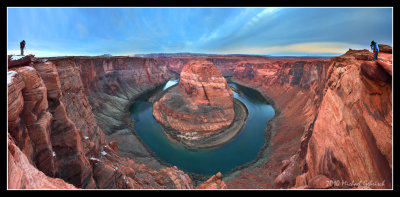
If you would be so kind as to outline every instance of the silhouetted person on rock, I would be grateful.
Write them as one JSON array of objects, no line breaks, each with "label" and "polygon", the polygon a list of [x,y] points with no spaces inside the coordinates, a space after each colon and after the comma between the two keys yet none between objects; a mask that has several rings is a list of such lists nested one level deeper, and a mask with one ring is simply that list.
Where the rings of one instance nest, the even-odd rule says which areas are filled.
[{"label": "silhouetted person on rock", "polygon": [[371,40],[371,45],[370,45],[373,52],[374,52],[374,56],[372,60],[373,61],[378,59],[378,56],[379,48],[376,42],[373,40],[372,42]]},{"label": "silhouetted person on rock", "polygon": [[24,55],[25,41],[25,40],[21,41],[20,43],[21,55],[23,56]]}]

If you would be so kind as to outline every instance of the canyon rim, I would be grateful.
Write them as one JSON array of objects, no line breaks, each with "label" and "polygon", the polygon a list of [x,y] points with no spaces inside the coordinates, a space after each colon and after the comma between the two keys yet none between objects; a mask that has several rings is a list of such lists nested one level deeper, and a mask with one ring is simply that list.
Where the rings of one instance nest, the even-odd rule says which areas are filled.
[{"label": "canyon rim", "polygon": [[[393,189],[393,50],[391,45],[378,43],[379,51],[377,60],[372,60],[374,53],[364,47],[342,50],[332,55],[328,51],[340,48],[338,43],[309,41],[302,44],[289,44],[282,47],[263,48],[265,37],[249,29],[257,24],[260,29],[265,22],[272,26],[275,18],[296,11],[282,8],[257,10],[259,14],[249,15],[249,10],[211,9],[203,9],[212,18],[221,15],[233,18],[222,26],[226,32],[216,27],[214,33],[196,34],[193,39],[205,43],[196,45],[194,41],[186,45],[194,48],[206,45],[216,47],[228,43],[219,50],[238,49],[239,53],[182,53],[169,51],[181,44],[180,40],[170,38],[176,45],[158,40],[157,46],[151,41],[169,33],[169,23],[164,30],[156,23],[151,23],[155,30],[148,33],[150,39],[144,36],[130,40],[138,50],[141,46],[152,47],[167,53],[152,53],[88,55],[43,55],[33,50],[22,56],[12,50],[7,57],[7,186],[8,190],[33,189],[185,189],[189,190],[212,189],[386,189]],[[174,161],[183,159],[171,150],[168,160],[163,159],[153,145],[148,144],[149,140],[162,140],[167,145],[188,155],[209,154],[226,150],[240,140],[244,141],[243,147],[257,144],[250,154],[250,148],[230,149],[234,152],[220,153],[222,159],[240,158],[247,154],[246,161],[233,165],[227,170],[220,169],[210,161],[200,167],[213,173],[197,173]],[[269,52],[283,50],[291,51],[299,48],[310,54],[316,49],[323,51],[323,55],[269,55],[243,52],[251,49]],[[79,38],[72,39],[88,43],[89,48],[82,47],[88,51],[98,49],[90,44],[87,35],[101,35],[87,29],[91,24],[77,26]],[[160,8],[153,10],[144,9],[140,16],[145,18],[161,16],[170,10]],[[255,114],[254,108],[265,112],[268,105],[272,116],[256,123],[261,113]],[[174,28],[173,32],[185,39],[190,34],[204,29],[183,29],[178,25],[178,30],[185,30],[185,38]],[[220,35],[231,31],[227,26],[240,22],[237,33],[224,37]],[[118,17],[137,14],[113,9]],[[254,106],[250,106],[244,96],[255,97]],[[11,12],[10,18],[16,20],[20,7]],[[150,22],[141,18],[137,22],[147,28]],[[197,21],[200,27],[202,23],[214,24],[205,18]],[[177,20],[181,23],[182,17],[171,17],[169,12],[168,21]],[[195,9],[191,15],[208,15]],[[135,112],[151,114],[134,118]],[[189,10],[181,9],[183,16],[190,16]],[[251,31],[255,38],[243,39]],[[113,23],[115,30],[127,29]],[[111,13],[107,9],[92,12]],[[318,8],[309,12],[321,14]],[[136,126],[149,123],[145,129]],[[32,39],[32,47],[40,46]],[[108,41],[96,40],[105,46]],[[68,8],[59,11],[70,14]],[[274,25],[278,29],[287,24]],[[246,48],[245,43],[256,43]],[[77,13],[87,13],[78,9]],[[27,39],[27,47],[31,42]]]}]

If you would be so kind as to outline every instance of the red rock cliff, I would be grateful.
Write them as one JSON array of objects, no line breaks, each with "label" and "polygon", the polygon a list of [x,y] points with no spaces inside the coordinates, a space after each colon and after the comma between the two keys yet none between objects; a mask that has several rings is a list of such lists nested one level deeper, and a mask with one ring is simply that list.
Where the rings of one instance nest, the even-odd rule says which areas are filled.
[{"label": "red rock cliff", "polygon": [[42,171],[47,175],[53,177],[57,173],[56,160],[53,154],[53,150],[50,137],[51,133],[50,125],[53,118],[48,109],[47,90],[43,81],[36,70],[29,66],[24,66],[22,67],[16,67],[9,69],[8,75],[9,79],[8,87],[10,88],[8,101],[9,115],[9,132],[16,140],[16,144],[25,152],[31,163],[35,165],[38,169]]},{"label": "red rock cliff", "polygon": [[[283,186],[293,184],[296,175],[301,173],[300,165],[287,165],[298,158],[290,159],[304,146],[302,141],[307,141],[307,131],[312,123],[322,98],[321,96],[327,76],[327,71],[330,65],[328,60],[320,59],[311,59],[307,58],[303,59],[295,58],[288,59],[276,58],[261,58],[239,62],[235,69],[232,80],[237,83],[254,88],[269,98],[276,111],[276,116],[271,120],[267,134],[270,144],[259,152],[259,160],[254,164],[252,168],[244,169],[237,175],[231,178],[227,183],[228,188],[274,188],[274,180],[281,172],[285,171],[286,177],[282,177],[278,184]],[[281,165],[285,159],[285,166]],[[243,179],[247,180],[244,185]]]},{"label": "red rock cliff", "polygon": [[23,153],[15,143],[12,137],[8,133],[8,189],[77,189],[77,188],[61,179],[48,177],[43,172],[38,170],[35,166],[33,166],[27,157],[25,153]]},{"label": "red rock cliff", "polygon": [[[381,53],[377,62],[366,62],[371,53],[366,50],[349,50],[345,55],[333,58],[329,61],[325,60],[296,59],[287,61],[273,60],[258,64],[249,62],[237,66],[235,70],[234,81],[255,87],[273,99],[279,112],[272,122],[270,147],[264,153],[269,156],[268,160],[261,159],[250,169],[246,169],[226,182],[229,188],[286,188],[294,186],[298,188],[355,188],[349,183],[374,183],[378,186],[366,186],[373,188],[391,188],[392,151],[391,147],[392,133],[392,104],[391,97],[392,93],[390,68],[392,59],[391,54]],[[246,184],[242,184],[245,178]]]},{"label": "red rock cliff", "polygon": [[[98,58],[70,57],[66,58],[51,58],[44,62],[13,63],[8,72],[8,152],[9,188],[194,188],[190,179],[185,173],[174,167],[167,167],[156,161],[126,125],[126,106],[139,95],[174,77],[173,71],[179,73],[190,58],[174,58],[166,59],[148,58],[106,57]],[[208,61],[214,62],[224,76],[232,76],[233,81],[256,89],[268,98],[277,110],[277,115],[270,121],[267,136],[269,144],[260,151],[257,161],[233,174],[226,176],[226,181],[221,181],[221,175],[213,176],[198,188],[355,188],[344,183],[375,183],[370,188],[391,188],[392,168],[392,60],[391,47],[385,46],[376,62],[367,61],[372,54],[366,50],[350,50],[344,55],[330,59],[242,57],[235,56],[219,57],[209,57]]]},{"label": "red rock cliff", "polygon": [[[130,159],[119,156],[114,142],[108,143],[103,132],[97,124],[94,117],[91,106],[85,94],[84,83],[82,83],[80,69],[73,58],[60,58],[51,61],[30,63],[30,67],[19,65],[10,68],[8,81],[9,91],[9,133],[11,137],[28,158],[30,164],[47,175],[60,178],[80,188],[192,188],[193,186],[189,177],[177,168],[165,168],[159,171],[150,169],[142,164],[138,164]],[[17,178],[19,179],[9,179],[9,188],[32,188],[35,182],[27,182],[33,179]],[[14,150],[9,155],[9,166],[9,173],[21,172],[15,166],[28,166],[24,163],[20,165],[10,158],[14,154]],[[42,189],[51,188],[69,188],[59,183],[53,183],[56,185],[42,184]],[[42,175],[30,170],[28,176],[45,180]],[[149,81],[154,77],[146,74]]]},{"label": "red rock cliff", "polygon": [[[323,175],[333,180],[338,180],[341,184],[337,187],[354,187],[349,184],[347,186],[344,181],[364,184],[373,183],[367,187],[376,188],[391,188],[392,170],[392,96],[391,75],[381,66],[374,62],[365,61],[357,57],[370,55],[365,51],[351,51],[333,60],[329,71],[329,79],[324,89],[323,99],[317,116],[314,125],[311,138],[308,144],[306,162],[308,167],[307,176],[308,180],[318,175]],[[391,58],[386,58],[386,53],[378,58],[391,63]]]},{"label": "red rock cliff", "polygon": [[153,114],[157,121],[174,129],[183,132],[195,132],[195,135],[209,135],[227,127],[232,123],[234,118],[233,99],[233,94],[225,79],[217,68],[211,62],[198,60],[195,60],[188,63],[183,69],[180,75],[180,80],[177,87],[169,89],[167,93],[154,103],[153,108]]}]

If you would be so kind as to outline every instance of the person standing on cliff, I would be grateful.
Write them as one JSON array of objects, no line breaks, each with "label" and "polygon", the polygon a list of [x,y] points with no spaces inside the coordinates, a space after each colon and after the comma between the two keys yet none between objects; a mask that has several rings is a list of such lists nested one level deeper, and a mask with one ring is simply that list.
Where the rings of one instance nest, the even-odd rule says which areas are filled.
[{"label": "person standing on cliff", "polygon": [[374,56],[372,60],[373,61],[378,59],[378,56],[379,48],[376,42],[373,40],[372,42],[371,40],[371,45],[370,45],[373,52],[374,52]]},{"label": "person standing on cliff", "polygon": [[21,53],[22,57],[24,55],[23,51],[24,53],[25,44],[25,40],[21,41],[20,44]]}]

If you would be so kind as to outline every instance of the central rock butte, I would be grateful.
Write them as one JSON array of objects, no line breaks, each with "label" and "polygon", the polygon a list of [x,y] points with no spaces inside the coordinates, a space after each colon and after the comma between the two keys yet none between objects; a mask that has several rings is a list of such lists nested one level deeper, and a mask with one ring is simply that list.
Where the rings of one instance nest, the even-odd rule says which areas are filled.
[{"label": "central rock butte", "polygon": [[230,126],[234,120],[235,116],[233,94],[225,79],[219,70],[215,67],[213,63],[205,60],[193,60],[186,64],[181,73],[178,85],[168,89],[161,95],[159,100],[154,103],[153,108],[153,114],[156,120],[166,127],[175,130],[192,137],[210,135]]}]

